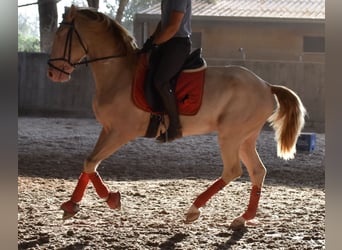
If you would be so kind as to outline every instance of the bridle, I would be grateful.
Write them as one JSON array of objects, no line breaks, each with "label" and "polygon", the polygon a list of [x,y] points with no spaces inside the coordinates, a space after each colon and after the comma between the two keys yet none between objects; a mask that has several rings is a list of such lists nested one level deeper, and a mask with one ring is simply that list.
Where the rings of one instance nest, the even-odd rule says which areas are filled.
[{"label": "bridle", "polygon": [[[114,55],[102,57],[91,59],[87,59],[88,50],[83,42],[79,33],[76,29],[74,23],[74,19],[70,22],[61,21],[60,25],[65,25],[69,26],[69,29],[66,38],[64,49],[63,57],[49,59],[47,63],[50,67],[59,71],[67,75],[71,74],[67,72],[60,68],[55,66],[50,62],[59,61],[63,61],[65,62],[74,68],[79,65],[86,64],[87,66],[90,62],[91,63],[103,60],[122,57],[126,56],[126,52],[125,54]],[[71,62],[71,48],[73,36],[74,32],[75,33],[77,38],[85,53],[85,54],[84,58],[83,56],[80,61],[75,63]]]}]

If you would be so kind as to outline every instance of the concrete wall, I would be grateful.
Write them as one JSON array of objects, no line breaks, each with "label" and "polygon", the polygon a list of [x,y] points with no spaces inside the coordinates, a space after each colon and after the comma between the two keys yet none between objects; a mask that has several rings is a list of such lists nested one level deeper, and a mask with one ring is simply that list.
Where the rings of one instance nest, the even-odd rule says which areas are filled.
[{"label": "concrete wall", "polygon": [[[81,66],[73,72],[71,80],[65,83],[54,83],[49,80],[46,75],[48,57],[46,54],[34,53],[19,53],[18,68],[19,73],[18,96],[18,106],[20,115],[60,115],[64,116],[69,115],[80,117],[93,117],[91,104],[94,91],[94,84],[90,69],[85,66]],[[207,59],[208,65],[222,66],[231,64],[242,65],[248,68],[270,83],[288,86],[300,96],[309,113],[305,130],[308,131],[324,132],[325,114],[324,110],[325,96],[324,78],[325,72],[325,68],[323,63],[304,63],[272,61],[252,61],[248,60],[242,61],[222,59],[221,61]]]},{"label": "concrete wall", "polygon": [[227,58],[242,59],[242,53],[238,50],[243,47],[246,59],[257,60],[274,60],[322,62],[324,59],[324,53],[303,53],[303,36],[320,37],[324,37],[324,24],[308,23],[257,22],[235,21],[214,21],[208,22],[195,19],[192,24],[193,32],[201,32],[202,44],[204,55],[208,58]]},{"label": "concrete wall", "polygon": [[[246,59],[255,60],[276,60],[316,62],[324,62],[325,53],[307,53],[303,51],[303,40],[304,36],[311,37],[325,37],[325,25],[323,21],[314,21],[278,19],[269,19],[255,18],[252,20],[248,18],[214,17],[192,16],[192,31],[195,38],[199,35],[200,41],[193,39],[196,45],[199,44],[203,49],[204,56],[212,60],[225,58],[242,59],[242,54],[238,48],[243,48],[245,53]],[[134,34],[139,45],[142,45],[145,40],[152,34],[160,18],[158,15],[136,14],[134,21]]]},{"label": "concrete wall", "polygon": [[92,116],[92,98],[95,86],[90,69],[85,66],[81,66],[74,71],[70,81],[63,83],[55,83],[49,80],[47,76],[47,65],[48,55],[41,53],[18,53],[18,69],[19,73],[18,94],[18,109],[19,115],[57,115],[88,116]]}]

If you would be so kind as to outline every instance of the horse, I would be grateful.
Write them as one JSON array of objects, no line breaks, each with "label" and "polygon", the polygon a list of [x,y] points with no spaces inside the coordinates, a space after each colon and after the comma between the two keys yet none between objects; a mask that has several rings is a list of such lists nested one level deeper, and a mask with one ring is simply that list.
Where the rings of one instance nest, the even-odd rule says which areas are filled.
[{"label": "horse", "polygon": [[[306,110],[299,96],[293,91],[285,86],[270,84],[245,67],[231,65],[224,67],[206,67],[202,103],[197,113],[193,115],[180,115],[183,132],[183,136],[197,135],[213,132],[217,133],[223,165],[222,175],[194,200],[185,214],[185,223],[193,223],[199,218],[202,208],[210,198],[230,183],[242,175],[242,163],[246,167],[251,183],[251,188],[248,207],[230,223],[230,228],[237,229],[244,227],[255,218],[266,173],[266,169],[256,150],[256,141],[265,124],[269,123],[275,132],[275,139],[277,143],[277,156],[286,160],[294,158],[296,151],[296,143],[305,123]],[[144,135],[150,120],[150,113],[136,106],[132,98],[132,85],[141,54],[133,36],[117,22],[103,13],[87,8],[79,8],[73,5],[63,16],[63,20],[56,32],[48,62],[47,76],[54,82],[68,81],[76,66],[83,64],[90,65],[95,84],[95,92],[92,105],[96,119],[103,127],[93,150],[84,161],[83,169],[70,199],[62,204],[63,219],[71,218],[80,210],[79,206],[88,183],[92,183],[98,196],[106,201],[110,209],[121,209],[120,191],[110,192],[97,170],[99,164],[126,143]],[[167,126],[168,119],[166,114],[165,122]],[[160,130],[166,129],[160,124]]]}]

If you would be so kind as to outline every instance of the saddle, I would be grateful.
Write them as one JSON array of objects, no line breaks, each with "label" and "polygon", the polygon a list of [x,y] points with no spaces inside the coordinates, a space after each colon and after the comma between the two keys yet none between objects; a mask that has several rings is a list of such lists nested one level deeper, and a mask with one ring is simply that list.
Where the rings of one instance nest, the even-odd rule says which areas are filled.
[{"label": "saddle", "polygon": [[[171,88],[175,94],[178,105],[179,114],[184,115],[195,115],[201,106],[202,100],[205,72],[207,65],[201,54],[202,49],[196,49],[189,55],[180,72],[170,80]],[[145,136],[148,137],[155,137],[157,133],[155,130],[159,127],[161,121],[162,121],[161,117],[164,113],[163,106],[159,96],[148,78],[148,55],[143,53],[139,57],[132,90],[132,97],[133,101],[137,107],[147,112],[151,113],[151,116],[149,128]],[[152,123],[154,123],[157,128],[150,132]]]}]

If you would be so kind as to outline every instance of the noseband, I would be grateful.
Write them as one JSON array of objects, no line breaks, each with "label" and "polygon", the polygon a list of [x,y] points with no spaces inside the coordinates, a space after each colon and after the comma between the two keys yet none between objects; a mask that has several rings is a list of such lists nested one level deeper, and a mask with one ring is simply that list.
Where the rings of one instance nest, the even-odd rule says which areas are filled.
[{"label": "noseband", "polygon": [[[102,60],[105,60],[113,58],[117,58],[126,56],[126,53],[124,54],[108,56],[97,58],[91,59],[89,60],[86,58],[88,51],[84,43],[83,42],[79,33],[76,29],[74,24],[74,20],[70,21],[72,22],[61,22],[61,25],[65,25],[69,26],[69,29],[66,38],[64,49],[63,57],[49,59],[47,63],[50,67],[55,69],[67,75],[71,74],[67,72],[62,69],[57,67],[50,62],[59,61],[63,61],[65,62],[74,68],[76,68],[76,66],[84,64],[88,65],[90,63]],[[74,32],[75,33],[77,38],[85,53],[84,59],[80,61],[75,63],[71,62],[71,48],[73,36]]]}]

